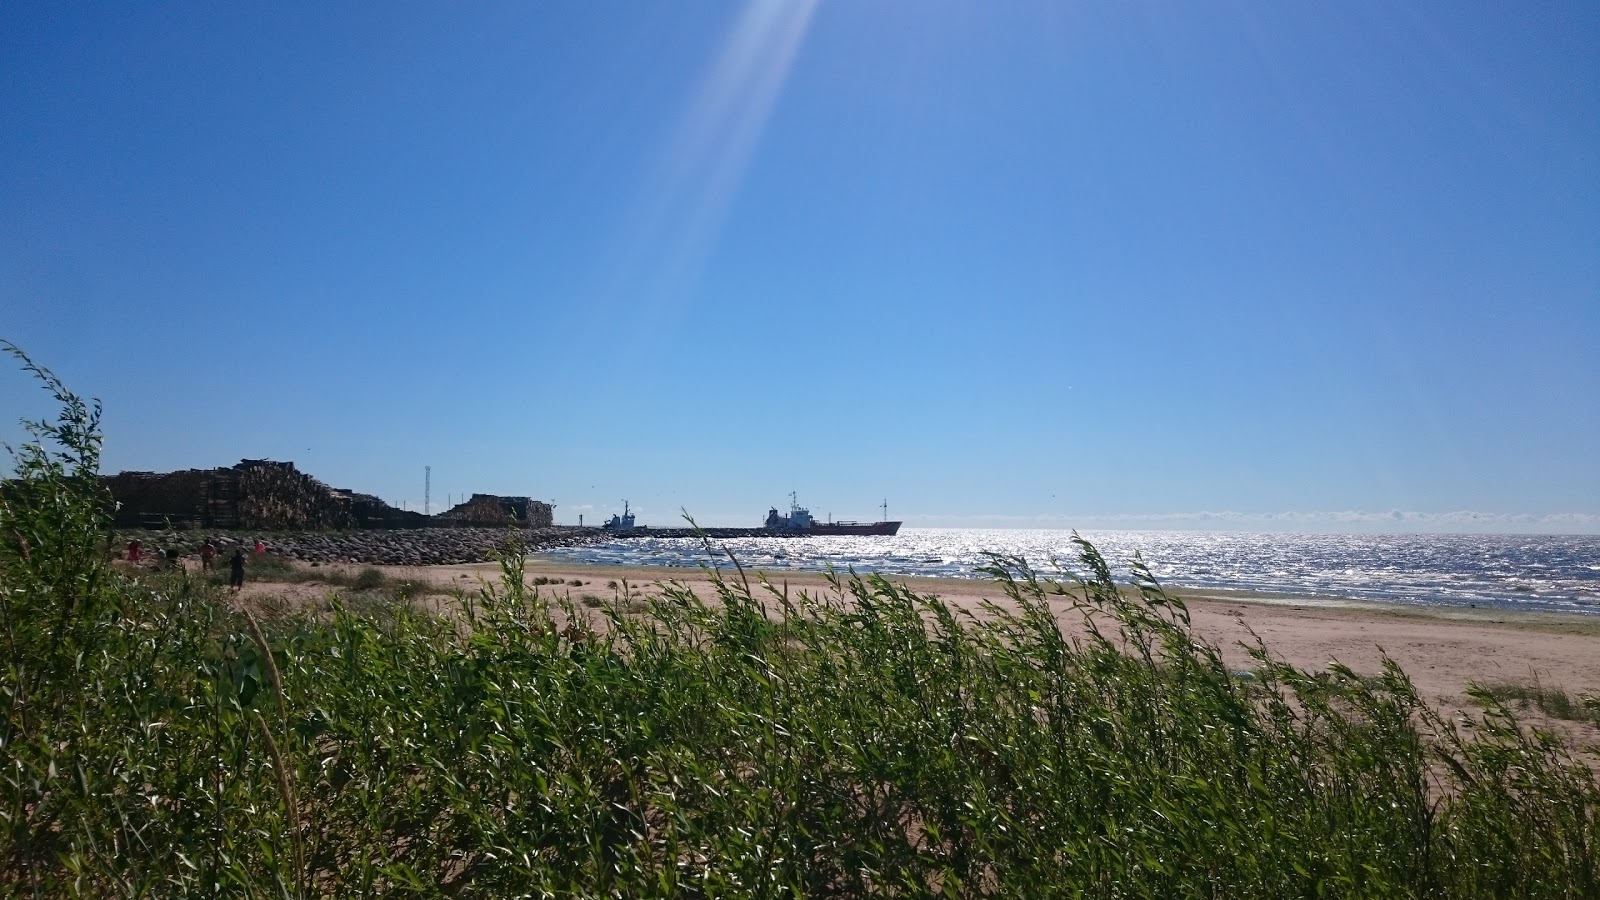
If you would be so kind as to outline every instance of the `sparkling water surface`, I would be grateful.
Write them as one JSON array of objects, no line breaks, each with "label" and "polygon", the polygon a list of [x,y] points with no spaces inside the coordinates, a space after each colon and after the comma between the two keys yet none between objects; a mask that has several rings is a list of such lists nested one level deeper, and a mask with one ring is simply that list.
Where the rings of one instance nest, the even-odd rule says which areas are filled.
[{"label": "sparkling water surface", "polygon": [[[1539,535],[1387,535],[1105,531],[1081,533],[1098,548],[1121,579],[1138,552],[1159,580],[1173,588],[1226,589],[1428,605],[1471,606],[1600,614],[1600,536]],[[1054,571],[1053,561],[1078,569],[1070,531],[997,529],[904,529],[895,537],[738,538],[712,542],[733,552],[746,568],[772,572],[847,569],[891,575],[978,578],[991,553],[1019,556],[1043,571]],[[680,538],[639,537],[549,551],[546,558],[592,564],[675,567],[730,566],[726,556],[710,557],[699,540]]]}]

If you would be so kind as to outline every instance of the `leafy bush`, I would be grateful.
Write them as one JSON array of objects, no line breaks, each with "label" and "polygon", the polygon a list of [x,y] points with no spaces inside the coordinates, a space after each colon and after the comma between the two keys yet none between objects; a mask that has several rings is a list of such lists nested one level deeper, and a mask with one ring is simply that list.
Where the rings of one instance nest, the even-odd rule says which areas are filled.
[{"label": "leafy bush", "polygon": [[290,576],[296,571],[292,560],[277,553],[265,553],[259,555],[246,551],[248,573],[254,578],[269,580]]},{"label": "leafy bush", "polygon": [[[996,559],[989,573],[1012,604],[981,619],[878,577],[840,577],[820,596],[719,577],[711,604],[679,586],[587,610],[524,588],[521,553],[502,557],[502,584],[464,597],[460,623],[390,605],[381,617],[337,604],[331,617],[288,617],[261,628],[195,579],[123,579],[102,565],[95,412],[35,368],[65,407],[60,423],[35,430],[0,501],[0,580],[7,671],[0,779],[0,894],[11,896],[689,896],[1586,897],[1600,894],[1600,788],[1554,737],[1525,730],[1497,700],[1465,730],[1426,707],[1397,665],[1365,679],[1346,669],[1303,672],[1256,648],[1252,680],[1233,678],[1216,649],[1191,634],[1186,608],[1136,566],[1137,594],[1124,594],[1092,546],[1078,542],[1080,576],[1052,582],[1013,559]],[[1060,609],[1091,626],[1078,641],[1063,635]]]},{"label": "leafy bush", "polygon": [[386,582],[385,577],[381,571],[373,567],[365,567],[359,572],[351,583],[351,587],[356,590],[376,590],[384,586]]}]

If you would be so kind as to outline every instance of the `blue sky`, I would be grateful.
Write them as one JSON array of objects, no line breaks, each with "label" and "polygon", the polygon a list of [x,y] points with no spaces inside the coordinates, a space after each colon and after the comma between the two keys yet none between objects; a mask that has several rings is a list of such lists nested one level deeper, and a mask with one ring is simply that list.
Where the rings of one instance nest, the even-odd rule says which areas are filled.
[{"label": "blue sky", "polygon": [[[681,506],[708,524],[752,524],[793,489],[818,515],[871,519],[881,499],[910,525],[1600,531],[1600,6],[1593,3],[937,3],[913,2],[5,4],[0,11],[0,333],[106,406],[107,470],[212,467],[255,456],[291,460],[326,481],[420,507],[424,465],[432,465],[434,506],[465,490],[531,495],[556,501],[558,521],[595,521],[630,499],[644,522],[671,524]],[[17,440],[16,418],[50,413],[42,394],[10,365],[0,375],[0,435]]]}]

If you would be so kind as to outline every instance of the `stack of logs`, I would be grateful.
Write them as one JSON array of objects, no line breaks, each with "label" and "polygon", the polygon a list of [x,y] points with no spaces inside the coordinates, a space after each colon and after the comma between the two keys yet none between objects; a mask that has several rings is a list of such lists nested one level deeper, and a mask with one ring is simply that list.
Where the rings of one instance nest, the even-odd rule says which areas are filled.
[{"label": "stack of logs", "polygon": [[113,518],[116,524],[124,526],[152,526],[168,520],[176,522],[206,521],[206,502],[211,484],[216,479],[230,477],[231,469],[201,470],[191,469],[171,473],[123,472],[113,476],[102,476],[101,482],[116,503]]},{"label": "stack of logs", "polygon": [[259,530],[313,530],[367,528],[423,528],[443,525],[545,528],[553,525],[553,506],[528,498],[479,494],[438,517],[395,508],[374,496],[335,489],[296,469],[293,463],[249,458],[230,468],[179,471],[170,473],[126,472],[100,479],[116,503],[113,522],[120,527],[159,527],[165,523]]},{"label": "stack of logs", "polygon": [[514,525],[526,528],[539,528],[550,527],[553,523],[553,505],[525,497],[507,497],[475,493],[466,501],[440,514],[440,518],[464,525],[479,526],[505,526]]},{"label": "stack of logs", "polygon": [[[120,526],[158,526],[166,522],[228,528],[269,529],[319,529],[356,527],[361,523],[354,514],[355,500],[349,492],[335,490],[287,463],[264,460],[244,460],[232,467],[207,470],[187,470],[169,473],[125,472],[100,479],[115,503],[113,522]],[[373,518],[383,518],[381,510],[373,510]]]},{"label": "stack of logs", "polygon": [[395,508],[376,496],[367,494],[350,493],[351,513],[359,528],[424,528],[438,524],[432,517],[420,512]]},{"label": "stack of logs", "polygon": [[237,473],[237,527],[252,529],[339,529],[352,527],[356,524],[351,512],[351,499],[348,493],[336,491],[309,475],[298,471],[292,463],[263,460],[244,460],[232,470]]}]

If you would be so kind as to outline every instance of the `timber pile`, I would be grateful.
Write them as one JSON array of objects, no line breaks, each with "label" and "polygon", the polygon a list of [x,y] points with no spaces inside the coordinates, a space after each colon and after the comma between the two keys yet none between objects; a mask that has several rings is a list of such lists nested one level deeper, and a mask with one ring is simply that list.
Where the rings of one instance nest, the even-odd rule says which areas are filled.
[{"label": "timber pile", "polygon": [[440,514],[439,518],[458,524],[478,527],[515,526],[527,528],[542,528],[551,527],[553,523],[553,505],[525,497],[504,497],[495,495],[475,493],[466,501]]},{"label": "timber pile", "polygon": [[349,493],[352,514],[358,528],[424,528],[439,524],[432,517],[420,512],[395,508],[373,494]]},{"label": "timber pile", "polygon": [[298,471],[292,462],[278,462],[267,460],[245,460],[233,468],[238,474],[238,527],[250,529],[332,529],[353,527],[355,523],[350,508],[350,499],[307,474]]},{"label": "timber pile", "polygon": [[527,528],[546,528],[554,526],[554,505],[525,497],[502,498],[511,502],[518,518]]},{"label": "timber pile", "polygon": [[470,499],[439,514],[439,518],[463,525],[488,527],[509,525],[514,519],[513,513],[501,503],[498,496],[474,493]]},{"label": "timber pile", "polygon": [[175,525],[261,530],[406,529],[436,527],[553,528],[553,505],[529,498],[474,494],[468,501],[437,517],[393,507],[376,496],[333,488],[296,468],[293,463],[248,458],[231,467],[206,470],[192,469],[168,473],[124,472],[100,479],[116,504],[113,522],[118,527],[158,527],[169,522]]},{"label": "timber pile", "polygon": [[169,473],[160,473],[132,471],[101,477],[101,483],[109,492],[116,505],[113,517],[114,524],[126,526],[159,524],[164,521],[183,522],[205,522],[210,483],[220,477],[227,477],[228,469],[206,470],[191,469]]},{"label": "timber pile", "polygon": [[[290,529],[350,528],[359,524],[352,511],[355,503],[351,492],[337,491],[286,463],[264,460],[243,460],[233,467],[207,470],[192,469],[168,473],[126,472],[100,478],[116,505],[112,521],[119,526],[154,526],[167,522],[225,528]],[[381,500],[364,506],[371,519],[386,520]]]}]

